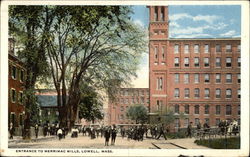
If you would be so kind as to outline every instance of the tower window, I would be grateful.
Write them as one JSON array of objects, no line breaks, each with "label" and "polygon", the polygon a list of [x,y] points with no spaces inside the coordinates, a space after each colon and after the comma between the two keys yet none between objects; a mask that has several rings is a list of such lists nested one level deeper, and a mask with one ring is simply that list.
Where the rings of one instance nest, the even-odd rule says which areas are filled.
[{"label": "tower window", "polygon": [[161,17],[161,21],[164,21],[165,16],[164,15],[164,7],[161,7],[161,15],[160,19]]},{"label": "tower window", "polygon": [[154,19],[156,21],[158,21],[158,8],[159,7],[155,6]]}]

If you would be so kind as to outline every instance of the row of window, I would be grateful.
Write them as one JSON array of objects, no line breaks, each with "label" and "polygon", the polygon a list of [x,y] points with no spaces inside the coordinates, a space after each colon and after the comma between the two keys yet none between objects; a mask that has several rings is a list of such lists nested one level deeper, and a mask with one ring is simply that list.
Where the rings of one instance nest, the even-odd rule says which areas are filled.
[{"label": "row of window", "polygon": [[[179,118],[175,118],[175,123],[174,121],[175,127],[180,127],[180,120]],[[190,121],[189,118],[185,118],[184,121],[184,127],[187,127]],[[208,124],[209,126],[211,125],[210,122],[210,118],[204,118],[204,123]],[[201,122],[199,118],[196,118],[194,119],[195,121],[194,125],[196,125],[196,127],[199,122],[201,125]],[[220,118],[216,118],[215,121],[215,125],[218,126],[221,121],[221,120]],[[230,122],[233,120],[230,118],[225,119]],[[238,121],[238,124],[240,124],[240,119],[236,120]]]},{"label": "row of window", "polygon": [[128,90],[121,90],[120,93],[121,96],[143,96],[146,95],[144,94],[149,95],[149,91],[139,90],[132,91]]},{"label": "row of window", "polygon": [[[225,98],[230,99],[232,98],[232,89],[228,88],[227,90],[226,88],[225,94]],[[220,88],[216,88],[215,93],[215,98],[216,98],[220,99],[221,97],[222,90]],[[208,99],[209,97],[210,99],[210,90],[209,88],[205,88],[204,91],[204,98]],[[194,98],[200,98],[200,89],[198,88],[194,88]],[[190,98],[190,90],[189,88],[185,88],[184,91],[184,98]],[[174,97],[176,98],[180,98],[180,90],[179,88],[175,88],[174,93]],[[237,91],[237,97],[240,98],[241,98],[241,93],[239,88]]]},{"label": "row of window", "polygon": [[[117,100],[122,104],[145,104],[145,99],[144,97],[140,97],[140,100],[137,96],[137,98],[130,98],[132,99],[126,98],[120,98],[120,100]],[[148,101],[146,103],[149,104],[149,100],[147,97],[146,101]]]},{"label": "row of window", "polygon": [[[204,53],[209,53],[211,51],[210,46],[209,44],[205,44],[203,48],[204,48]],[[220,44],[216,44],[215,48],[215,52],[219,53],[222,52],[222,46]],[[194,49],[194,53],[199,53],[200,51],[200,45],[198,44],[194,44],[193,49]],[[185,44],[184,47],[184,53],[189,53],[190,51],[190,47],[192,47],[188,44]],[[225,48],[228,53],[232,52],[232,45],[230,44],[226,44]],[[174,48],[174,52],[175,54],[180,52],[180,46],[177,44],[175,44]],[[237,45],[237,52],[240,52],[241,50],[241,45]]]},{"label": "row of window", "polygon": [[[204,83],[210,83],[211,81],[211,75],[215,75],[215,83],[221,83],[222,81],[222,75],[225,75],[225,83],[233,83],[233,75],[232,73],[220,74],[222,73],[210,74],[206,74],[208,73],[202,74],[197,73],[193,74],[194,81],[193,79],[194,84],[195,83],[199,83],[201,82],[200,79],[201,75],[203,75],[203,79]],[[157,77],[156,80],[156,90],[163,90],[163,77]],[[190,76],[192,74],[190,74],[186,73],[188,74],[183,74],[183,76],[184,80],[183,80],[185,84],[191,83]],[[176,83],[180,83],[180,75],[182,74],[176,73],[174,75],[174,82]],[[241,74],[237,74],[237,83],[241,83]]]},{"label": "row of window", "polygon": [[[226,57],[225,63],[225,67],[229,67],[228,68],[232,67],[232,57]],[[210,67],[210,59],[209,57],[205,57],[204,59],[203,57],[203,67]],[[194,57],[193,67],[199,67],[201,66],[200,62],[200,58],[198,57]],[[183,66],[186,67],[190,67],[190,59],[189,57],[185,57],[183,61]],[[221,57],[216,57],[215,60],[215,67],[219,67],[218,68],[222,67],[221,61]],[[180,67],[180,59],[179,57],[175,57],[174,60],[174,67]],[[237,59],[237,66],[240,67],[241,65],[241,59],[239,56]]]},{"label": "row of window", "polygon": [[10,99],[12,103],[18,103],[23,104],[24,100],[24,96],[22,91],[17,92],[14,88],[11,88],[10,93]]},{"label": "row of window", "polygon": [[24,117],[23,113],[21,113],[19,114],[19,118],[15,116],[17,115],[13,112],[12,111],[9,115],[9,123],[12,123],[15,127],[19,125],[23,125]]},{"label": "row of window", "polygon": [[[155,6],[154,9],[154,21],[164,21],[165,16],[164,11],[165,7],[159,7]],[[160,11],[160,18],[159,16],[159,12],[157,11]],[[161,10],[158,10],[159,9]]]},{"label": "row of window", "polygon": [[[215,79],[215,83],[221,83],[221,78],[222,76],[220,75],[224,75],[225,77],[225,82],[228,83],[232,83],[233,81],[233,74],[231,73],[222,74],[218,73],[214,74],[206,74],[208,73],[202,74],[196,73],[192,75],[194,76],[194,78],[193,82],[196,83],[200,83],[200,76],[203,76],[203,81],[206,83],[210,83],[211,81],[211,76],[216,76],[214,77]],[[190,74],[186,73],[188,74],[183,74],[184,82],[186,84],[190,83],[190,75],[192,74]],[[180,83],[180,75],[182,74],[177,73],[175,74],[174,75],[174,82],[176,83]],[[237,74],[237,82],[240,83],[241,81],[241,75],[239,74]]]},{"label": "row of window", "polygon": [[11,78],[15,80],[21,80],[19,81],[24,82],[25,77],[24,72],[24,70],[20,69],[15,66],[11,65],[13,66],[10,66],[11,70]]},{"label": "row of window", "polygon": [[[210,112],[211,108],[211,107],[215,107],[215,114],[217,115],[221,115],[221,108],[224,107],[225,107],[225,115],[231,115],[232,113],[232,105],[229,104],[225,106],[219,105],[211,105],[211,106],[207,104],[207,105],[204,106],[202,105],[204,108],[204,114],[214,114]],[[194,114],[200,114],[200,111],[201,105],[194,105]],[[174,112],[177,114],[181,113],[180,112],[180,106],[179,104],[175,104],[174,107]],[[190,112],[190,105],[186,104],[184,107],[184,112],[185,114],[189,114]],[[238,113],[236,114],[240,115],[240,105],[238,105]]]},{"label": "row of window", "polygon": [[[161,49],[161,54],[159,54],[159,50],[158,46],[155,46],[154,49],[154,55],[155,59],[158,59],[158,57],[162,56],[162,59],[165,59],[166,50],[166,46],[162,46]],[[187,54],[191,51],[190,50],[189,45],[186,44],[184,47],[184,53]],[[200,51],[199,45],[197,44],[195,44],[194,47],[194,53],[199,53]],[[232,46],[230,45],[226,45],[226,52],[230,53],[231,51],[232,53]],[[209,50],[209,46],[208,44],[204,46],[204,53],[208,53],[210,52]],[[174,52],[176,54],[180,53],[179,52],[179,45],[175,45]],[[220,45],[216,45],[216,52],[221,52],[221,49]],[[238,47],[237,51],[240,52],[240,45],[238,45]],[[160,33],[164,35],[166,33],[164,32]],[[159,34],[157,31],[155,34]]]}]

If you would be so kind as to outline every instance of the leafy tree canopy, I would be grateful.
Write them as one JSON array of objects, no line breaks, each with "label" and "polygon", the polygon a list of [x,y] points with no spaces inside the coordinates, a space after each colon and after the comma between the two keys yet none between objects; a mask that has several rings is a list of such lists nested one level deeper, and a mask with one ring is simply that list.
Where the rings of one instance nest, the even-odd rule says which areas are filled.
[{"label": "leafy tree canopy", "polygon": [[135,123],[139,123],[143,124],[147,121],[148,117],[147,113],[148,114],[147,108],[144,105],[140,104],[136,104],[131,106],[130,106],[127,111],[126,113],[127,117],[128,117],[132,120],[134,120],[137,122]]}]

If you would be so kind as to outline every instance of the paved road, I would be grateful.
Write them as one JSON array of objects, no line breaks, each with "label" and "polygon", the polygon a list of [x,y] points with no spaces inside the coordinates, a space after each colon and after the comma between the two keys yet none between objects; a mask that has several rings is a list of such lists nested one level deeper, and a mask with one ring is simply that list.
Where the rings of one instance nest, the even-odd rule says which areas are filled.
[{"label": "paved road", "polygon": [[80,135],[78,138],[72,138],[68,136],[60,141],[56,138],[48,138],[47,140],[43,140],[27,142],[21,142],[23,141],[15,142],[9,142],[9,148],[97,148],[118,149],[134,149],[132,148],[141,149],[193,149],[191,148],[200,149],[208,149],[205,147],[196,145],[194,142],[194,138],[178,139],[166,140],[162,139],[158,140],[152,139],[146,139],[142,141],[127,140],[127,138],[122,139],[122,138],[118,136],[116,140],[116,142],[114,146],[104,146],[104,138],[102,138],[90,139],[89,137]]}]

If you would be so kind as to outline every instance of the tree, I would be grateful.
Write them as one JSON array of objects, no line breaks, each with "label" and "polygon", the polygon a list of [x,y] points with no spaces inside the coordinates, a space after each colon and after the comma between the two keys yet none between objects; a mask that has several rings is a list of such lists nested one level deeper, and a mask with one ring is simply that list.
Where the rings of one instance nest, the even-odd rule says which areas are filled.
[{"label": "tree", "polygon": [[[77,109],[80,99],[79,85],[82,80],[86,81],[98,88],[105,89],[111,98],[114,90],[123,84],[129,82],[131,76],[136,76],[136,71],[138,67],[139,59],[146,47],[146,43],[144,39],[145,33],[129,19],[130,8],[126,6],[91,6],[93,7],[75,6],[68,7],[62,6],[56,6],[54,9],[53,20],[53,24],[48,34],[47,48],[53,81],[58,94],[58,106],[62,106],[60,113],[62,122],[68,122],[69,127],[74,123],[76,116]],[[66,94],[68,95],[68,99],[66,101]]]},{"label": "tree", "polygon": [[[91,85],[99,89],[104,89],[108,94],[110,98],[114,98],[114,91],[125,84],[129,84],[131,77],[136,75],[141,54],[146,51],[146,34],[143,29],[133,23],[130,19],[131,8],[128,6],[14,6],[11,12],[14,17],[11,21],[15,26],[20,25],[22,28],[27,26],[27,31],[22,32],[26,37],[23,41],[25,46],[29,53],[22,51],[29,66],[33,71],[29,72],[32,77],[33,88],[40,73],[45,71],[45,74],[50,74],[55,88],[57,92],[57,100],[60,122],[65,126],[71,127],[74,123],[78,106],[80,102],[80,85],[81,81],[87,82]],[[17,36],[21,36],[17,30],[13,26],[13,30]],[[32,51],[40,52],[33,55]],[[46,70],[48,65],[50,72]],[[32,10],[35,12],[29,11],[25,10]],[[39,69],[42,71],[35,71]]]},{"label": "tree", "polygon": [[93,124],[95,120],[101,120],[103,119],[103,115],[102,111],[103,105],[101,99],[99,95],[95,90],[95,89],[89,86],[86,83],[81,85],[81,91],[79,107],[79,118],[83,118],[87,120],[87,121],[91,121]]},{"label": "tree", "polygon": [[[45,48],[45,37],[44,35],[46,31],[46,27],[49,25],[49,21],[45,21],[43,26],[39,23],[44,20],[43,16],[44,8],[43,6],[9,6],[9,35],[15,38],[17,42],[16,45],[21,45],[21,49],[18,52],[19,58],[21,58],[27,71],[25,82],[25,104],[26,116],[24,126],[27,131],[30,127],[31,120],[34,119],[37,114],[34,110],[37,106],[34,96],[35,90],[35,85],[37,82],[37,80],[48,74],[48,65],[46,61]],[[25,134],[28,136],[25,138],[29,138],[29,134]]]},{"label": "tree", "polygon": [[143,124],[147,122],[148,118],[148,113],[147,109],[144,105],[140,104],[136,104],[134,105],[129,107],[127,111],[126,112],[127,118],[128,116],[131,120],[135,120],[136,124],[140,123]]}]

